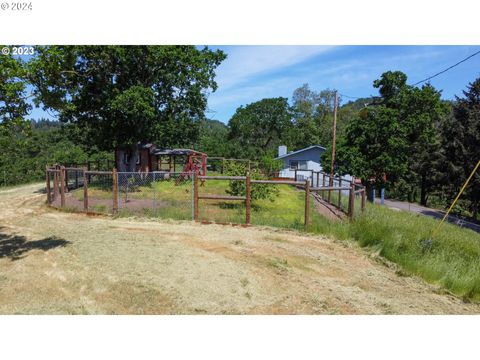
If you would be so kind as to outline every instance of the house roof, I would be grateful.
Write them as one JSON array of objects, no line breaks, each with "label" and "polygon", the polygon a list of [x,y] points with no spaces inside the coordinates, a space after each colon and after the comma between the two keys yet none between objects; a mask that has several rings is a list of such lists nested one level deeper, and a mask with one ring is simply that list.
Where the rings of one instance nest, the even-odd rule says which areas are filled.
[{"label": "house roof", "polygon": [[326,148],[319,145],[313,145],[306,148],[291,152],[275,158],[277,159],[281,159],[286,158],[292,155],[294,155],[303,152],[307,151],[314,148],[318,148],[321,150],[326,150]]},{"label": "house roof", "polygon": [[153,152],[154,155],[188,155],[192,154],[197,155],[207,155],[203,153],[195,150],[189,149],[155,149]]}]

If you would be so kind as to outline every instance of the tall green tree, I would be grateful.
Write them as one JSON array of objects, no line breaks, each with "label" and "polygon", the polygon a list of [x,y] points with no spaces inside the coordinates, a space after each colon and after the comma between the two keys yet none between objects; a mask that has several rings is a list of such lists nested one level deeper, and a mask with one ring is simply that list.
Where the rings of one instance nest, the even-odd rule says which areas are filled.
[{"label": "tall green tree", "polygon": [[232,144],[232,156],[242,158],[248,158],[254,160],[260,159],[266,155],[275,155],[279,145],[283,144],[290,145],[288,141],[293,126],[291,109],[286,98],[279,97],[264,99],[238,108],[232,117],[229,122],[229,133],[228,137]]},{"label": "tall green tree", "polygon": [[396,110],[381,106],[362,110],[356,120],[348,124],[345,135],[339,138],[337,149],[337,158],[338,172],[342,174],[348,173],[361,178],[366,186],[370,185],[369,180],[374,180],[376,184],[384,184],[384,176],[390,179],[406,172],[407,168],[406,150],[408,146],[403,128],[399,121],[398,114]]},{"label": "tall green tree", "polygon": [[15,166],[18,161],[18,155],[19,149],[25,147],[26,142],[31,134],[30,130],[29,123],[25,118],[29,113],[31,106],[27,100],[28,95],[23,63],[19,60],[10,55],[0,55],[0,169],[2,169],[1,182],[9,184],[15,183],[21,175],[21,171],[25,172],[25,169],[18,168]]},{"label": "tall green tree", "polygon": [[28,123],[25,119],[32,107],[27,100],[27,82],[25,79],[25,70],[22,62],[11,55],[0,55],[0,131],[6,132],[9,131],[24,131],[28,129]]},{"label": "tall green tree", "polygon": [[[445,123],[442,130],[443,139],[442,144],[445,149],[446,161],[444,165],[446,172],[446,183],[450,200],[451,201],[480,159],[480,78],[478,78],[468,85],[466,91],[463,91],[463,97],[457,97],[454,103],[452,116]],[[465,192],[465,196],[469,200],[468,209],[474,218],[478,217],[480,202],[480,174],[477,172]]]},{"label": "tall green tree", "polygon": [[200,122],[200,134],[198,142],[198,150],[206,153],[210,156],[217,157],[225,157],[229,155],[230,149],[228,139],[228,133],[229,129],[225,124],[216,120],[212,120],[206,119],[201,121]]},{"label": "tall green tree", "polygon": [[130,144],[133,149],[137,142],[154,142],[161,146],[190,145],[197,141],[199,128],[198,123],[204,116],[208,92],[216,90],[215,69],[227,56],[221,51],[212,51],[206,47],[200,50],[192,46],[38,46],[36,50],[36,55],[29,63],[29,79],[34,85],[37,104],[56,111],[60,120],[65,123],[74,124],[82,130],[82,142],[97,146],[103,150],[112,150],[115,146]]},{"label": "tall green tree", "polygon": [[325,147],[331,143],[332,131],[332,126],[334,99],[334,90],[326,89],[318,92],[311,89],[308,84],[304,84],[299,88],[294,91],[292,98],[292,107],[294,115],[294,127],[292,133],[292,140],[295,148],[302,148],[317,144]]},{"label": "tall green tree", "polygon": [[397,71],[393,72],[388,71],[372,84],[379,89],[380,98],[375,101],[373,105],[361,110],[358,120],[352,122],[347,129],[346,137],[340,140],[339,152],[339,160],[343,163],[344,171],[348,171],[348,165],[355,175],[360,176],[366,181],[370,178],[375,178],[377,183],[384,183],[383,176],[385,175],[390,185],[401,182],[409,185],[406,191],[410,192],[419,187],[421,195],[420,199],[422,204],[427,205],[428,194],[438,182],[439,173],[438,169],[443,159],[439,130],[448,113],[448,106],[440,99],[441,93],[428,84],[420,88],[407,85],[407,77],[404,73]]}]

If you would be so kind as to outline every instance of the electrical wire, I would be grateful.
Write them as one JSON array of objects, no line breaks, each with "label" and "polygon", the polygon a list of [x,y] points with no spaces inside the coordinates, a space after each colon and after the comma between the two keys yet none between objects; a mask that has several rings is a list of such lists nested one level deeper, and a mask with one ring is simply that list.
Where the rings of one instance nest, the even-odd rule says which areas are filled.
[{"label": "electrical wire", "polygon": [[442,74],[457,66],[475,56],[479,54],[480,54],[480,51],[478,51],[473,54],[451,66],[433,75],[412,85],[413,86],[415,86],[419,84],[427,81],[436,77],[437,76]]},{"label": "electrical wire", "polygon": [[[480,54],[480,51],[478,51],[474,53],[458,62],[439,72],[422,80],[411,85],[415,86],[432,79],[446,72],[468,60],[477,55]],[[351,96],[339,93],[341,96],[352,99],[359,99],[363,97],[361,97]]]},{"label": "electrical wire", "polygon": [[345,94],[339,93],[338,93],[340,96],[352,99],[360,99],[361,97],[350,96]]}]

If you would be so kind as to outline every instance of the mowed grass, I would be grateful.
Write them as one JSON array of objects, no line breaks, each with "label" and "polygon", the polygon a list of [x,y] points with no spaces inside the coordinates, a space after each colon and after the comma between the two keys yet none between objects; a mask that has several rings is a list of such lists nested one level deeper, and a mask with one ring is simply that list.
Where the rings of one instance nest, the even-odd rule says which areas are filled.
[{"label": "mowed grass", "polygon": [[[431,283],[437,284],[466,300],[480,301],[480,234],[448,223],[444,224],[433,240],[430,233],[438,221],[428,217],[403,211],[395,211],[379,205],[368,204],[365,213],[360,212],[360,198],[357,198],[355,204],[356,217],[354,223],[348,220],[334,221],[325,218],[316,212],[311,200],[309,232],[332,236],[340,240],[354,239],[362,246],[401,266],[400,275],[417,275]],[[147,207],[142,210],[128,208],[128,204],[118,212],[120,216],[136,215],[140,211],[142,215],[185,220],[192,219],[192,185],[190,181],[176,186],[174,180],[159,181],[137,189],[127,195],[132,200],[145,200]],[[279,195],[272,201],[267,199],[252,201],[251,224],[262,225],[303,230],[305,193],[289,185],[278,185]],[[245,206],[243,201],[200,200],[199,213],[200,220],[219,222],[245,223]],[[200,194],[227,195],[228,181],[220,180],[209,180],[199,187]],[[111,193],[100,189],[93,189],[91,194],[100,198],[111,197]],[[347,197],[342,197],[342,204],[347,207]],[[334,199],[338,199],[338,193],[332,194]],[[155,201],[156,207],[152,205]]]}]

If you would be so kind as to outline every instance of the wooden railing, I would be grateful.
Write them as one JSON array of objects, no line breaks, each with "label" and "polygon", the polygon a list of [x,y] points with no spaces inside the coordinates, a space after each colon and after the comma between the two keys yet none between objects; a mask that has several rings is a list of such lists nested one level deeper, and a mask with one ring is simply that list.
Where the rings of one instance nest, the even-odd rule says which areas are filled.
[{"label": "wooden railing", "polygon": [[[250,175],[244,176],[196,176],[194,179],[194,202],[193,200],[194,207],[193,211],[194,215],[194,220],[199,221],[199,200],[214,200],[241,201],[245,201],[245,224],[250,226],[251,220],[251,184],[290,185],[305,190],[304,212],[305,210],[304,221],[304,227],[306,231],[310,223],[310,198],[312,193],[319,193],[324,194],[328,191],[328,196],[322,196],[323,199],[327,199],[328,203],[336,207],[347,214],[352,221],[355,215],[355,195],[361,195],[361,210],[365,210],[365,188],[349,180],[343,180],[343,183],[349,186],[311,186],[311,178],[304,181],[298,181],[296,176],[294,181],[286,180],[259,180],[251,179]],[[198,182],[199,180],[203,182],[207,180],[216,180],[245,181],[245,196],[233,196],[209,194],[205,195],[200,194]],[[341,205],[342,191],[348,191],[348,207],[346,211]],[[336,203],[332,201],[331,193],[338,191],[338,199]],[[342,183],[342,179],[340,179],[340,184]]]}]

